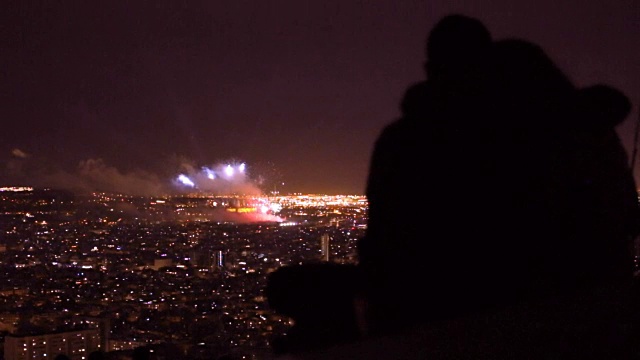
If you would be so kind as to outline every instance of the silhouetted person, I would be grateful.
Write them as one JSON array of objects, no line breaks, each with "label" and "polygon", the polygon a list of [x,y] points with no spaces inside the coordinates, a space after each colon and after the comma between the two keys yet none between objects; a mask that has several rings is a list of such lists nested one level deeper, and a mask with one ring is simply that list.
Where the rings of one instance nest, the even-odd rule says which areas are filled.
[{"label": "silhouetted person", "polygon": [[[523,40],[509,39],[495,43],[489,80],[491,84],[487,104],[494,104],[501,100],[505,103],[496,109],[485,111],[497,127],[486,132],[490,153],[499,165],[488,181],[495,185],[490,194],[498,194],[504,206],[503,219],[510,219],[508,227],[514,233],[524,228],[531,229],[517,237],[523,242],[537,244],[527,247],[527,254],[516,264],[523,275],[530,276],[527,281],[538,283],[526,291],[537,294],[582,288],[615,281],[628,281],[632,273],[632,242],[637,230],[637,192],[626,154],[613,127],[623,121],[630,111],[629,100],[618,90],[602,85],[577,90],[538,46]],[[519,249],[502,242],[506,255]],[[505,235],[505,242],[511,242]]]},{"label": "silhouetted person", "polygon": [[[323,351],[303,354],[305,358],[330,358],[523,359],[630,359],[639,354],[633,340],[631,297],[633,241],[638,234],[639,209],[636,187],[625,151],[614,129],[630,112],[630,102],[621,91],[602,84],[578,89],[538,45],[519,39],[494,40],[480,21],[459,14],[443,18],[428,35],[425,68],[428,79],[408,87],[401,105],[402,117],[384,127],[374,145],[366,187],[370,207],[367,233],[358,243],[359,262],[354,273],[361,280],[367,305],[365,339],[343,346],[325,346]],[[323,313],[299,315],[308,336],[327,310],[341,307],[336,304],[319,308]],[[361,293],[345,291],[335,294],[343,305]],[[315,295],[297,288],[288,298],[310,299]],[[299,272],[296,284],[315,277]]]},{"label": "silhouetted person", "polygon": [[[631,104],[620,91],[603,85],[578,90],[537,44],[517,39],[492,41],[488,31],[477,20],[455,14],[440,21],[429,35],[427,46],[427,80],[409,88],[402,103],[403,116],[383,129],[373,149],[366,191],[370,206],[368,230],[358,247],[370,308],[370,333],[380,337],[421,325],[460,337],[466,325],[473,337],[462,340],[455,352],[447,346],[456,346],[431,333],[431,351],[458,358],[454,354],[471,358],[490,358],[513,352],[519,356],[571,358],[575,356],[625,358],[630,354],[628,334],[623,330],[632,275],[632,245],[638,230],[638,206],[636,188],[626,154],[613,128],[627,117]],[[490,326],[497,328],[492,335],[473,333]]]},{"label": "silhouetted person", "polygon": [[365,191],[369,201],[369,221],[366,235],[359,243],[359,256],[371,302],[370,332],[388,331],[428,319],[447,318],[451,313],[463,311],[461,303],[474,293],[464,282],[468,282],[470,262],[475,261],[474,257],[464,258],[478,242],[460,242],[464,236],[473,236],[465,222],[474,218],[464,210],[475,193],[471,190],[475,174],[467,167],[469,142],[475,142],[475,132],[469,127],[478,121],[479,96],[492,41],[490,33],[480,21],[461,15],[444,17],[434,28],[427,39],[425,68],[428,80],[414,85],[407,90],[401,108],[403,112],[401,118],[385,127],[375,142]]},{"label": "silhouetted person", "polygon": [[269,274],[267,287],[265,292],[271,309],[280,314],[290,317],[295,323],[283,338],[274,339],[272,348],[275,355],[297,354],[311,352],[354,341],[360,338],[361,330],[359,326],[354,300],[356,296],[357,275],[355,266],[330,263],[313,263],[309,264],[284,266]]}]

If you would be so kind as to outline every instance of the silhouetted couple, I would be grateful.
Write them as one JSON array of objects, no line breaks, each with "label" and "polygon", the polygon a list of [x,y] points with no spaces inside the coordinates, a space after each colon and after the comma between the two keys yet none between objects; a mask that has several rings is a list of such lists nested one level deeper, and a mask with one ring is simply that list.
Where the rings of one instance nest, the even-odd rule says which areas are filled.
[{"label": "silhouetted couple", "polygon": [[366,325],[363,341],[351,347],[341,347],[331,357],[484,358],[630,358],[636,353],[631,341],[632,310],[629,303],[633,272],[633,241],[638,232],[638,196],[627,156],[614,129],[629,113],[631,105],[623,93],[604,84],[578,89],[538,45],[519,39],[495,40],[480,21],[459,14],[443,18],[428,35],[425,67],[427,79],[409,87],[401,105],[402,117],[386,126],[375,141],[366,188],[370,208],[367,234],[358,242],[358,274],[361,293],[355,297],[365,303]]}]

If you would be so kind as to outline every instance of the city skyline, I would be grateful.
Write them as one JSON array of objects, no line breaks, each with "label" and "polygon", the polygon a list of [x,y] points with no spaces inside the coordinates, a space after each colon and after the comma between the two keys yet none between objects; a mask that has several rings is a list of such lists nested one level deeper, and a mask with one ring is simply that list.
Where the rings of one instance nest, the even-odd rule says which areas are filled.
[{"label": "city skyline", "polygon": [[[166,346],[177,351],[170,359],[194,359],[199,352],[215,359],[229,353],[251,354],[252,359],[269,359],[272,338],[284,335],[291,326],[290,318],[271,310],[264,293],[268,275],[284,265],[322,262],[329,257],[334,263],[353,263],[355,259],[355,241],[364,234],[366,226],[366,202],[357,197],[305,196],[271,198],[283,206],[273,211],[287,221],[241,212],[257,205],[248,198],[219,198],[188,196],[169,197],[165,199],[99,194],[76,196],[61,192],[24,188],[0,189],[0,274],[4,280],[0,287],[0,357],[5,359],[50,358],[62,352],[74,360],[86,359],[89,353],[98,350],[106,353],[108,359],[119,359],[137,349],[160,353]],[[321,238],[326,238],[325,247],[320,248]],[[217,213],[209,211],[218,206]]]}]

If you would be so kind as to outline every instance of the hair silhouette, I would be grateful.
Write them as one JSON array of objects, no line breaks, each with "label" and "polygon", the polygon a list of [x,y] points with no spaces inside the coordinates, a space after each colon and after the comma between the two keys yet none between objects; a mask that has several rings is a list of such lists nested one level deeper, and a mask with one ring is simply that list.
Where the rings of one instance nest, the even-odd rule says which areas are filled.
[{"label": "hair silhouette", "polygon": [[443,18],[436,24],[429,34],[426,44],[426,57],[425,70],[429,79],[434,80],[444,76],[447,80],[464,78],[476,67],[478,58],[489,49],[492,40],[488,29],[478,20],[464,15],[454,14]]}]

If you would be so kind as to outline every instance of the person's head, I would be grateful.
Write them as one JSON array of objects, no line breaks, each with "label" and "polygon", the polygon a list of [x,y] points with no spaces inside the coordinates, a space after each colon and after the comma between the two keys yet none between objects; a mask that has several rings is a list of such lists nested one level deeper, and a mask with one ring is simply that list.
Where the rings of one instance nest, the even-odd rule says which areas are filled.
[{"label": "person's head", "polygon": [[458,14],[454,14],[443,17],[429,33],[426,44],[426,57],[425,70],[429,79],[444,77],[461,77],[476,67],[478,60],[485,56],[491,45],[492,41],[491,34],[482,22],[474,18]]},{"label": "person's head", "polygon": [[[526,113],[532,115],[537,112],[547,112],[552,107],[562,107],[576,89],[568,77],[539,45],[523,39],[510,38],[497,41],[493,44],[488,68],[489,72],[488,80],[494,96],[489,101],[499,103],[503,107],[511,111],[515,110],[521,118]],[[540,117],[537,121],[543,121],[546,117]]]}]

